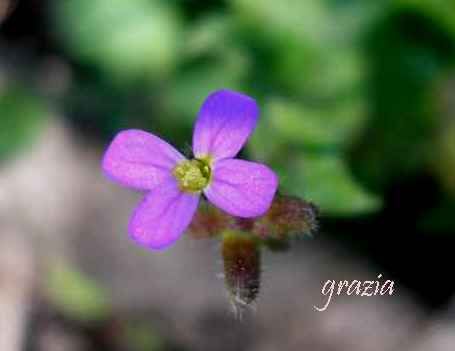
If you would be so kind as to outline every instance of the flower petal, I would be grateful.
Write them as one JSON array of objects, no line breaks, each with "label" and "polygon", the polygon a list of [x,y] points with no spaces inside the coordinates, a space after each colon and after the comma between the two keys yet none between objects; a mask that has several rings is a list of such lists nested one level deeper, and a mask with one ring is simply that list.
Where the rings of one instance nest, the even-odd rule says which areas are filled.
[{"label": "flower petal", "polygon": [[278,186],[278,178],[273,171],[266,166],[258,163],[235,159],[228,159],[216,162],[213,168],[213,177],[211,183],[204,192],[208,199],[220,208],[232,215],[239,217],[256,217],[265,213],[269,208],[273,199]]},{"label": "flower petal", "polygon": [[140,130],[127,130],[121,132],[117,135],[109,146],[103,158],[102,165],[105,174],[111,179],[125,186],[141,190],[150,190],[162,182],[165,178],[169,177],[173,168],[178,162],[184,160],[184,157],[171,145],[154,135]]},{"label": "flower petal", "polygon": [[163,249],[169,246],[180,237],[189,225],[197,208],[199,200],[199,194],[194,194],[181,192],[177,185],[176,179],[170,178],[149,193],[135,211],[129,223],[129,232],[132,239],[141,245],[153,249]]},{"label": "flower petal", "polygon": [[251,98],[245,95],[235,92],[227,90],[220,90],[209,95],[201,107],[195,126],[193,137],[193,151],[196,158],[201,158],[208,155],[215,160],[234,157],[240,150],[245,143],[255,127],[259,113],[258,107],[255,101]]}]

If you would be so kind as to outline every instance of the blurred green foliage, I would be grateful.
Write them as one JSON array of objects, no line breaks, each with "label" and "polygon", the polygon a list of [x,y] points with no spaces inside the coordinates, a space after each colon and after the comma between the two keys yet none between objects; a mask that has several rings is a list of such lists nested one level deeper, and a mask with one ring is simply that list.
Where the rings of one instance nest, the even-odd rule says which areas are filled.
[{"label": "blurred green foliage", "polygon": [[41,128],[49,113],[41,100],[23,88],[18,86],[7,86],[4,90],[0,90],[0,109],[1,113],[0,142],[0,161],[10,158],[13,153],[32,143],[35,137]]},{"label": "blurred green foliage", "polygon": [[[201,102],[211,91],[222,88],[241,90],[257,98],[262,110],[261,120],[243,156],[269,163],[280,175],[282,191],[315,202],[326,215],[352,216],[376,211],[381,208],[384,193],[391,184],[421,174],[429,174],[441,184],[441,206],[454,198],[453,125],[453,109],[441,109],[442,104],[453,106],[455,87],[445,84],[453,73],[455,48],[455,10],[453,1],[443,0],[264,0],[215,0],[204,2],[193,0],[67,0],[51,2],[52,30],[60,46],[60,53],[71,66],[72,80],[69,89],[60,96],[64,113],[77,125],[101,136],[106,142],[121,128],[144,128],[169,139],[185,151],[191,139],[191,129]],[[441,95],[450,97],[441,103]],[[6,138],[5,145],[14,145]],[[24,116],[28,113],[13,112]]]},{"label": "blurred green foliage", "polygon": [[65,1],[56,1],[56,20],[61,31],[63,42],[70,52],[82,62],[95,65],[116,79],[128,79],[141,78],[156,79],[164,76],[173,70],[177,61],[181,38],[178,11],[173,7],[169,6],[163,1],[137,0],[67,0]]},{"label": "blurred green foliage", "polygon": [[133,351],[154,351],[167,350],[169,349],[163,340],[148,323],[142,322],[135,322],[129,324],[126,329],[126,346]]},{"label": "blurred green foliage", "polygon": [[61,311],[68,317],[75,321],[90,322],[104,319],[110,316],[111,310],[108,292],[95,281],[84,274],[75,269],[70,265],[63,262],[57,262],[48,272],[46,287],[46,294],[50,301]]}]

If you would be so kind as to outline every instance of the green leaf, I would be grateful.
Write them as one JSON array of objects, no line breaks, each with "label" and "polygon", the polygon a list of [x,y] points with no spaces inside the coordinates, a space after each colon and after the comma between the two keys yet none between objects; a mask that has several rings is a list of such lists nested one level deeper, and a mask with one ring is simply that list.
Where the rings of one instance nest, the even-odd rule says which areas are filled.
[{"label": "green leaf", "polygon": [[236,90],[240,89],[242,81],[247,72],[249,63],[248,59],[243,52],[229,47],[224,49],[223,57],[218,57],[201,64],[195,64],[176,76],[175,80],[170,84],[171,88],[167,96],[166,104],[170,110],[175,115],[184,116],[191,125],[204,99],[213,91],[223,88],[228,88]]},{"label": "green leaf", "polygon": [[337,156],[330,155],[306,153],[299,159],[291,160],[282,172],[283,176],[281,182],[282,187],[287,193],[301,197],[306,200],[314,202],[321,210],[324,213],[332,215],[342,215],[349,216],[358,214],[367,213],[378,210],[381,205],[380,199],[367,191],[359,184],[355,181],[343,160]]},{"label": "green leaf", "polygon": [[276,43],[292,41],[293,42],[305,40],[314,43],[323,40],[329,29],[329,17],[328,8],[323,1],[315,0],[300,1],[290,0],[274,1],[276,0],[233,0],[231,2],[235,14],[243,25],[255,35]]},{"label": "green leaf", "polygon": [[215,52],[223,51],[227,44],[228,43],[233,40],[232,35],[232,30],[233,32],[231,17],[219,14],[218,14],[209,17],[205,17],[191,26],[187,33],[185,43],[185,54],[190,57],[206,54],[212,54]]},{"label": "green leaf", "polygon": [[74,320],[89,321],[99,320],[107,317],[110,312],[110,304],[108,294],[96,281],[88,277],[81,272],[66,264],[60,262],[52,267],[49,272],[46,288],[49,299],[64,313]]},{"label": "green leaf", "polygon": [[337,45],[331,46],[329,41],[326,46],[312,47],[305,44],[287,45],[280,50],[280,55],[277,55],[276,70],[273,72],[275,80],[288,89],[301,95],[307,96],[311,98],[322,99],[331,99],[352,94],[361,91],[365,81],[366,74],[365,59],[359,51],[350,47],[344,47]]},{"label": "green leaf", "polygon": [[134,351],[154,351],[167,350],[165,342],[156,331],[155,329],[154,329],[146,323],[142,322],[135,322],[127,325],[126,332],[126,345]]},{"label": "green leaf", "polygon": [[0,160],[8,158],[13,153],[19,150],[24,146],[32,144],[34,138],[40,130],[48,116],[48,112],[41,101],[34,96],[30,95],[20,88],[13,88],[0,93],[0,106],[2,127],[0,130]]},{"label": "green leaf", "polygon": [[363,126],[366,118],[366,109],[364,99],[351,99],[334,104],[325,106],[311,106],[282,99],[271,99],[265,108],[270,126],[276,134],[280,134],[287,141],[299,145],[324,148],[336,148],[348,145]]},{"label": "green leaf", "polygon": [[455,38],[455,1],[439,0],[395,0],[394,3],[395,7],[401,9],[410,9],[418,11],[424,15],[431,17],[434,21],[440,25],[451,34],[454,40]]},{"label": "green leaf", "polygon": [[173,70],[178,60],[181,35],[181,26],[179,17],[175,8],[163,2],[143,0],[67,0],[55,2],[55,18],[62,42],[72,54],[84,62],[98,66],[103,71],[118,79],[124,80],[153,79],[165,77]]}]

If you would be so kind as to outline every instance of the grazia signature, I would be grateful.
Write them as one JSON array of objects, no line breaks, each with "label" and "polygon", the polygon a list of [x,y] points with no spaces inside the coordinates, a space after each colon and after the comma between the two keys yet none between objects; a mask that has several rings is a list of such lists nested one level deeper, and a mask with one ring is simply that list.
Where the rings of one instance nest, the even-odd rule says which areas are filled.
[{"label": "grazia signature", "polygon": [[350,296],[351,295],[355,295],[361,297],[368,297],[380,295],[380,296],[387,295],[393,295],[395,291],[394,286],[395,284],[393,280],[386,280],[381,283],[382,274],[378,274],[377,280],[369,281],[351,280],[353,281],[343,280],[338,281],[332,280],[328,280],[322,285],[321,294],[327,297],[327,299],[322,307],[314,306],[316,310],[321,312],[326,310],[331,302],[334,295],[339,296],[343,294]]}]

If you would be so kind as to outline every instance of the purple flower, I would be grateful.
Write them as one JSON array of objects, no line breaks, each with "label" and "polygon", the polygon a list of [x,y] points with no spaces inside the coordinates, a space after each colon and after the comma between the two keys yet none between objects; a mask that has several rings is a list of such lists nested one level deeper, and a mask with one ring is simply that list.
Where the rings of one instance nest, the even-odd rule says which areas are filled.
[{"label": "purple flower", "polygon": [[102,165],[105,174],[111,179],[127,187],[148,192],[142,202],[135,211],[129,223],[129,233],[133,240],[151,249],[162,249],[170,245],[179,238],[189,225],[197,209],[199,200],[202,193],[217,207],[234,216],[247,218],[261,216],[269,209],[278,185],[278,179],[274,172],[264,165],[234,158],[245,143],[255,127],[259,112],[257,105],[251,97],[224,89],[211,94],[202,105],[194,128],[193,141],[194,158],[188,160],[171,145],[154,135],[140,130],[128,130],[120,132],[114,139],[105,153]]}]

